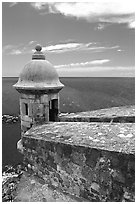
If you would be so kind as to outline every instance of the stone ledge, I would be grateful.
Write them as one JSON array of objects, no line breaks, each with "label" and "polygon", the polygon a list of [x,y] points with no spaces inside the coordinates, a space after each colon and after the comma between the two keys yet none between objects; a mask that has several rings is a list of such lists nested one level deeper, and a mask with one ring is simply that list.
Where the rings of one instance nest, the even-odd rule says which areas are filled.
[{"label": "stone ledge", "polygon": [[110,151],[121,152],[125,153],[126,154],[135,154],[135,124],[133,123],[111,123],[113,124],[105,123],[98,123],[78,122],[56,122],[52,123],[49,123],[31,128],[28,132],[23,136],[29,138],[34,138],[35,140],[40,139],[46,141],[51,141],[55,143],[61,143],[79,146],[83,146],[93,148]]},{"label": "stone ledge", "polygon": [[130,123],[134,123],[135,121],[135,106],[123,106],[119,107],[114,107],[106,109],[101,109],[93,111],[82,112],[76,113],[64,114],[60,114],[59,118],[60,122],[113,122]]}]

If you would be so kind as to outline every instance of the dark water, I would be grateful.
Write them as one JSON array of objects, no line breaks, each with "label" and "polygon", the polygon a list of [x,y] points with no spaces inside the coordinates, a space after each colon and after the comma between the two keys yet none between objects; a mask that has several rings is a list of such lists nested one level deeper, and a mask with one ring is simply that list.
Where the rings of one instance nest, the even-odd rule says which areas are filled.
[{"label": "dark water", "polygon": [[[98,78],[60,78],[61,82],[66,86],[60,91],[60,112],[77,112],[82,111],[93,110],[102,108],[106,108],[118,106],[129,105],[135,105],[135,78]],[[2,151],[3,165],[8,164],[15,164],[21,161],[22,157],[16,150],[16,144],[20,137],[20,123],[14,124],[2,124],[2,132],[3,136],[2,143]],[[16,83],[17,79],[15,76],[10,78],[6,77],[2,79],[2,114],[17,115],[19,114],[19,95],[17,91],[11,86]]]}]

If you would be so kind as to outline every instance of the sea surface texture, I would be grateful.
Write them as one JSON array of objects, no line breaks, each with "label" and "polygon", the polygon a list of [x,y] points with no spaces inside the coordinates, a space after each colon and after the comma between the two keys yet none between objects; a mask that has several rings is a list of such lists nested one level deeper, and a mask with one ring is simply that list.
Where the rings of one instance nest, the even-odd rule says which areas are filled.
[{"label": "sea surface texture", "polygon": [[[118,106],[133,105],[135,104],[135,78],[106,78],[102,77],[98,78],[94,77],[95,78],[60,78],[60,80],[65,86],[60,92],[60,112],[70,113],[75,112],[87,111],[100,109],[114,107]],[[7,124],[5,122],[2,126],[2,152],[3,166],[10,164],[14,165],[22,161],[22,157],[16,149],[16,144],[20,137],[20,123],[19,122],[12,124]],[[15,116],[19,114],[19,93],[11,86],[16,83],[18,79],[17,77],[3,77],[2,80],[2,114],[15,115]]]}]

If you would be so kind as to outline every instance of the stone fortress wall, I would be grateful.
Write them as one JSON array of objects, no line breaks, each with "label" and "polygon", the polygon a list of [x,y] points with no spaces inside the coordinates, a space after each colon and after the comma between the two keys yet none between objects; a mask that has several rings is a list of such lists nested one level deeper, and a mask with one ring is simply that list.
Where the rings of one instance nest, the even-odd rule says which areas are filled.
[{"label": "stone fortress wall", "polygon": [[[82,113],[70,114],[60,117],[60,122],[51,122],[47,124],[36,126],[29,130],[22,138],[24,161],[27,168],[40,177],[52,188],[59,189],[63,192],[75,197],[83,199],[83,201],[99,201],[97,202],[108,201],[112,202],[121,201],[134,201],[135,185],[135,155],[134,139],[135,134],[134,131],[135,126],[134,121],[134,106],[130,107],[120,107],[94,111]],[[96,118],[102,115],[103,118],[107,118],[111,121],[115,117],[121,118],[121,123],[111,122],[76,122],[83,114],[83,119]],[[128,118],[130,122],[127,123]],[[66,120],[68,122],[61,122]]]}]

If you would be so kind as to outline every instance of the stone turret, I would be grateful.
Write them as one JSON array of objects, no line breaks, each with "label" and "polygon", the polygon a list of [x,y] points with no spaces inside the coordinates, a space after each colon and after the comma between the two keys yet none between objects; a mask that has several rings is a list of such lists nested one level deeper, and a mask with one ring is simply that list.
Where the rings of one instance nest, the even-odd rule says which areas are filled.
[{"label": "stone turret", "polygon": [[32,56],[32,60],[26,64],[24,68],[20,74],[18,81],[15,85],[13,85],[20,94],[20,106],[21,124],[21,128],[22,132],[25,132],[33,126],[31,125],[40,124],[41,124],[45,122],[54,121],[58,121],[59,101],[59,92],[64,86],[59,80],[59,78],[56,70],[51,63],[46,60],[45,59],[45,55],[41,52],[42,48],[39,44],[35,48],[36,50]]}]

